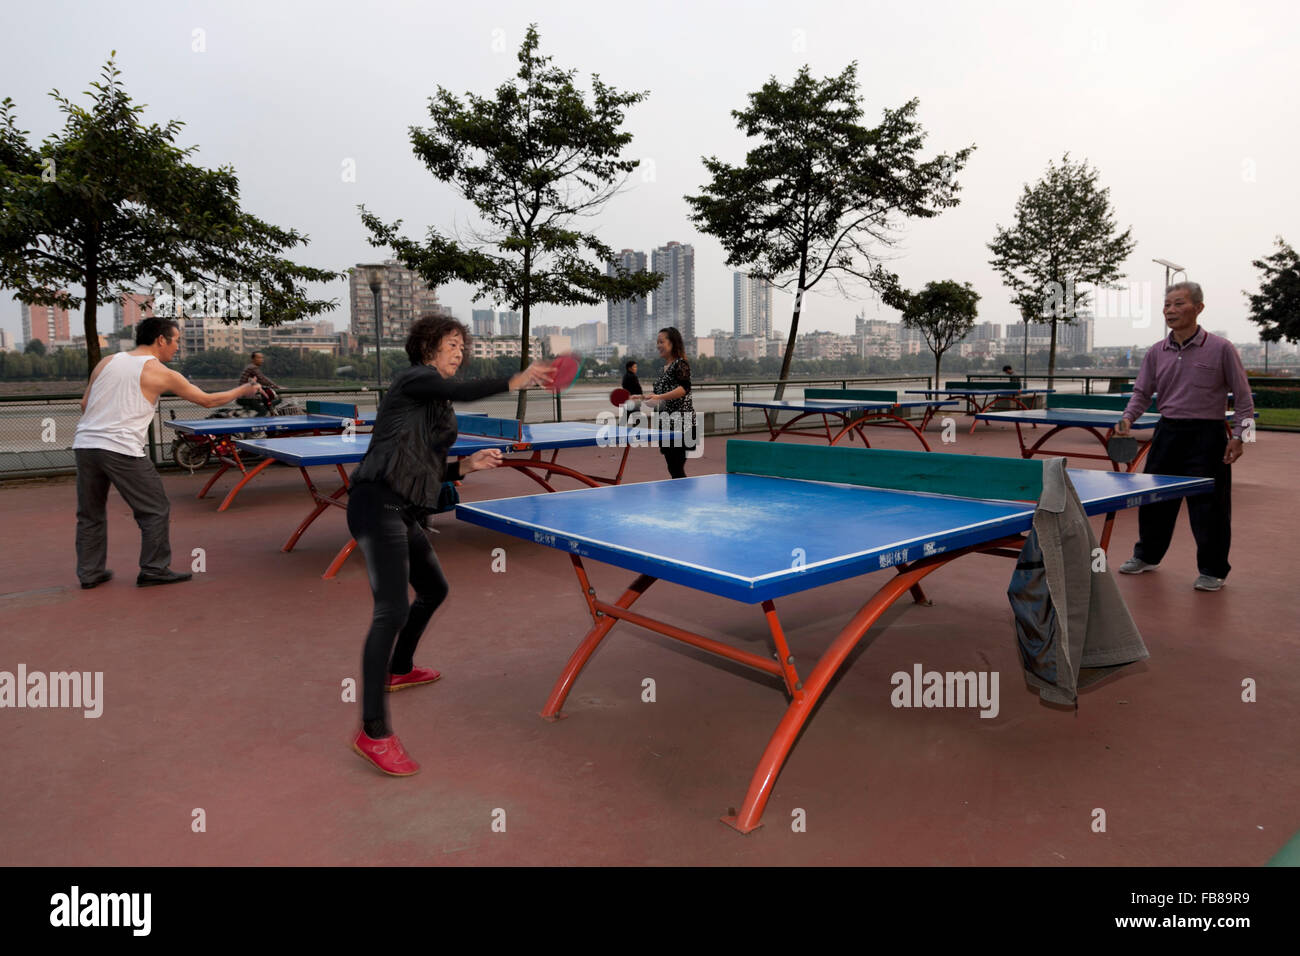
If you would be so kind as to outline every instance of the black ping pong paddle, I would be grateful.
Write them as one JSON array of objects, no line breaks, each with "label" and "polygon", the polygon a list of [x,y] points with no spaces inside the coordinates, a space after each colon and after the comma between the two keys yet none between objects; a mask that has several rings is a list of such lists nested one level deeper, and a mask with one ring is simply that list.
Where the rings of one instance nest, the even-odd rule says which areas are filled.
[{"label": "black ping pong paddle", "polygon": [[1107,452],[1110,459],[1119,464],[1129,465],[1136,457],[1138,452],[1138,441],[1131,436],[1112,435],[1107,442]]}]

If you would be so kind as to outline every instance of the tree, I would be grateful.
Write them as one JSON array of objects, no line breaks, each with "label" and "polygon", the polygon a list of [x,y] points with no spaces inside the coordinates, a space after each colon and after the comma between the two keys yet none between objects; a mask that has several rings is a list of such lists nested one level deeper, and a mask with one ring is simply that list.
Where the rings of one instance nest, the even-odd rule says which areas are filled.
[{"label": "tree", "polygon": [[942,388],[940,373],[943,353],[969,333],[974,326],[979,296],[968,283],[962,284],[949,280],[930,282],[916,294],[901,290],[891,297],[890,304],[902,309],[902,325],[920,330],[935,358],[935,388]]},{"label": "tree", "polygon": [[[6,97],[0,105],[0,285],[15,289],[22,302],[76,308],[83,304],[89,372],[99,360],[97,308],[152,277],[154,289],[166,289],[188,314],[214,314],[208,306],[236,292],[236,310],[252,318],[264,307],[280,322],[320,313],[336,303],[308,299],[298,282],[333,280],[339,273],[300,266],[278,256],[283,249],[306,244],[307,237],[266,223],[239,209],[239,183],[232,168],[206,170],[185,161],[197,147],[182,149],[173,144],[183,124],[175,119],[163,126],[142,124],[143,106],[133,105],[120,80],[112,54],[98,82],[93,82],[89,109],[76,104],[55,90],[51,94],[66,117],[63,131],[46,139],[39,151],[27,142],[27,131],[18,129],[13,101]],[[85,289],[84,297],[67,292],[69,285]]]},{"label": "tree", "polygon": [[1253,261],[1252,265],[1262,272],[1260,291],[1254,294],[1244,292],[1251,306],[1250,320],[1261,326],[1260,339],[1265,342],[1279,342],[1284,338],[1291,342],[1300,341],[1300,256],[1279,235],[1276,239],[1277,250],[1269,257]]},{"label": "tree", "polygon": [[1049,387],[1056,368],[1057,323],[1086,315],[1092,288],[1114,287],[1124,275],[1119,269],[1134,247],[1130,228],[1118,235],[1108,189],[1098,187],[1099,173],[1086,162],[1072,163],[1066,152],[1059,167],[1050,161],[1044,177],[1032,187],[1026,184],[1016,206],[1014,226],[1007,228],[997,225],[995,238],[988,246],[995,256],[989,261],[1012,292],[1012,301],[1023,317],[1051,325],[1049,356]]},{"label": "tree", "polygon": [[43,341],[39,339],[31,339],[25,343],[24,350],[25,354],[41,356],[46,355],[47,351],[46,347]]},{"label": "tree", "polygon": [[[613,196],[639,161],[619,158],[633,136],[621,130],[625,108],[644,100],[646,93],[621,93],[592,76],[592,104],[574,84],[575,71],[550,66],[551,58],[540,56],[537,27],[531,24],[518,54],[520,68],[514,80],[498,87],[493,100],[466,93],[465,103],[441,86],[428,105],[432,127],[410,129],[414,152],[437,178],[453,185],[476,209],[483,223],[466,242],[446,238],[431,227],[423,244],[399,237],[400,220],[389,226],[361,207],[362,220],[372,234],[371,245],[391,248],[398,259],[434,286],[456,278],[476,287],[475,301],[486,298],[522,313],[520,370],[531,362],[528,343],[532,307],[542,304],[595,304],[649,294],[663,277],[657,273],[631,273],[616,264],[611,277],[603,266],[613,262],[616,253],[593,233],[577,230],[575,219],[593,216]],[[516,415],[525,417],[527,395],[520,390]]]},{"label": "tree", "polygon": [[[749,107],[731,112],[740,130],[758,142],[747,154],[743,165],[733,167],[712,156],[702,159],[712,179],[700,195],[685,197],[694,211],[691,218],[701,230],[718,238],[728,253],[727,265],[748,268],[750,275],[796,291],[781,379],[789,377],[805,293],[828,275],[844,295],[844,282],[861,281],[880,294],[896,288],[896,276],[884,269],[875,248],[895,245],[899,218],[929,218],[958,203],[955,175],[965,164],[974,146],[923,162],[916,158],[926,137],[915,117],[918,101],[914,99],[895,110],[886,109],[879,127],[863,127],[855,61],[838,76],[817,81],[805,65],[787,88],[774,77],[749,96]],[[774,396],[780,400],[785,389],[782,381]]]}]

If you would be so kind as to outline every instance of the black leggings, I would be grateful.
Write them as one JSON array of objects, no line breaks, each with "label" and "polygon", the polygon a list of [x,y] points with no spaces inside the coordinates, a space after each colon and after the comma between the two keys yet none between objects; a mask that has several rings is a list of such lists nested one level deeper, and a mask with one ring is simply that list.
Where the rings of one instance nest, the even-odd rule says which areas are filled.
[{"label": "black leggings", "polygon": [[[421,523],[407,511],[405,501],[383,484],[364,481],[351,487],[347,512],[349,529],[365,558],[374,601],[374,613],[363,651],[363,721],[370,737],[387,735],[386,676],[411,672],[415,649],[432,615],[448,594],[448,583]],[[417,594],[413,603],[408,599],[408,581]]]},{"label": "black leggings", "polygon": [[665,459],[669,471],[670,477],[674,479],[687,477],[685,470],[685,465],[688,449],[681,447],[661,447],[661,452]]}]

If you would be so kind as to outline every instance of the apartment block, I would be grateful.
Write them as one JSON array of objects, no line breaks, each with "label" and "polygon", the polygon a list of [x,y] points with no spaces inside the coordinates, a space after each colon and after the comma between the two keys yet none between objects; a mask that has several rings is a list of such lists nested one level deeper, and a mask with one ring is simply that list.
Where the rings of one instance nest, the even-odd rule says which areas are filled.
[{"label": "apartment block", "polygon": [[[417,273],[401,265],[395,260],[385,260],[380,292],[382,311],[382,336],[385,347],[399,347],[403,345],[412,323],[424,314],[431,313],[451,316],[451,310],[439,304],[436,290],[429,287]],[[351,270],[349,282],[350,332],[373,343],[375,335],[375,319],[374,298],[365,269],[359,265]]]}]

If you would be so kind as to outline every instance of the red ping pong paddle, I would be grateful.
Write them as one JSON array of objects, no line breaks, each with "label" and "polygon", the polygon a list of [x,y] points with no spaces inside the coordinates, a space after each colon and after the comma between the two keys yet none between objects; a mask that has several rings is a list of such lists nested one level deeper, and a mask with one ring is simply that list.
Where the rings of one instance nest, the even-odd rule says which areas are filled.
[{"label": "red ping pong paddle", "polygon": [[558,357],[554,363],[554,377],[548,390],[555,394],[563,392],[573,384],[581,364],[581,356],[576,353],[568,353]]},{"label": "red ping pong paddle", "polygon": [[630,400],[631,394],[628,390],[620,387],[613,390],[610,394],[610,402],[616,407],[621,407]]}]

